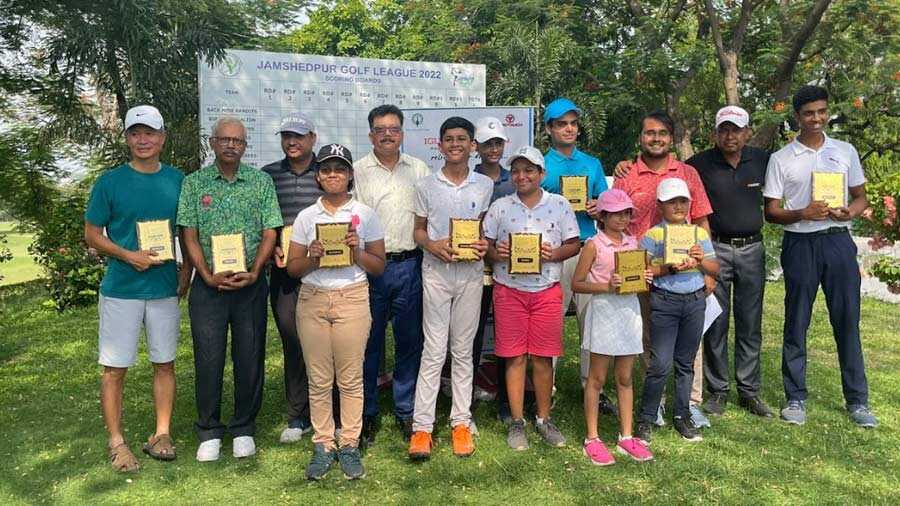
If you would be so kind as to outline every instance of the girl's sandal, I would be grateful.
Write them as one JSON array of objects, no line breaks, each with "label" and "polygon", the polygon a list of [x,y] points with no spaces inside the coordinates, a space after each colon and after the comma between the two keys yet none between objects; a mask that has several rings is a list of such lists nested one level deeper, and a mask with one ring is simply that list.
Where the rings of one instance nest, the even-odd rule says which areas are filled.
[{"label": "girl's sandal", "polygon": [[134,472],[140,469],[140,464],[126,443],[123,442],[118,445],[108,449],[108,455],[110,463],[114,470],[121,472]]},{"label": "girl's sandal", "polygon": [[142,451],[151,457],[158,460],[167,461],[175,460],[176,456],[175,446],[169,434],[162,434],[158,436],[153,436],[149,438],[148,442],[143,445]]}]

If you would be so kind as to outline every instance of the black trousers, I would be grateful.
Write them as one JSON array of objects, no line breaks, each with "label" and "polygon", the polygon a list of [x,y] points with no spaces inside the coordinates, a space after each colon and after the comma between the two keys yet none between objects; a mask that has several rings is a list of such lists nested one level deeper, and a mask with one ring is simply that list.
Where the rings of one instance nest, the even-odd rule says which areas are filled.
[{"label": "black trousers", "polygon": [[734,313],[734,376],[739,396],[747,398],[759,396],[761,386],[761,374],[760,357],[762,342],[761,326],[765,278],[765,251],[763,243],[759,242],[740,247],[735,247],[725,243],[713,242],[720,268],[717,285],[714,293],[723,311],[707,331],[703,339],[704,353],[704,374],[709,393],[727,393],[729,389],[729,364],[728,341],[730,313]]},{"label": "black trousers", "polygon": [[226,431],[225,425],[220,421],[220,415],[228,329],[231,329],[231,350],[234,379],[234,413],[227,427],[227,431],[234,437],[254,435],[256,430],[255,420],[261,406],[264,377],[264,369],[267,310],[266,306],[267,284],[265,277],[261,276],[254,284],[235,291],[220,291],[207,285],[200,276],[195,276],[189,298],[189,311],[194,352],[195,374],[195,394],[198,416],[195,426],[200,441],[222,438]]},{"label": "black trousers", "polygon": [[289,421],[301,420],[308,423],[310,419],[308,388],[308,379],[302,353],[302,349],[299,341],[296,321],[297,303],[300,283],[298,279],[291,278],[284,269],[278,268],[273,266],[270,271],[270,284],[269,289],[271,306],[277,328],[281,337],[284,362],[284,378],[285,394],[287,405],[287,413]]},{"label": "black trousers", "polygon": [[837,350],[841,374],[843,394],[847,405],[868,404],[868,389],[859,330],[861,276],[856,258],[857,248],[848,231],[824,235],[784,232],[781,260],[785,281],[785,311],[782,370],[786,400],[806,400],[808,394],[806,384],[806,339],[814,301],[820,284],[824,293]]}]

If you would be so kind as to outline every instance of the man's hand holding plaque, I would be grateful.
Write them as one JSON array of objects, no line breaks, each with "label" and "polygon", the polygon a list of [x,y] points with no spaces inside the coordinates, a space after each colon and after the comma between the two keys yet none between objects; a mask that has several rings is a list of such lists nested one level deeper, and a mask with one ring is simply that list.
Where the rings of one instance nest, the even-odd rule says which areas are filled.
[{"label": "man's hand holding plaque", "polygon": [[243,233],[235,234],[211,235],[211,241],[212,263],[212,271],[214,275],[223,275],[227,277],[233,273],[247,272]]},{"label": "man's hand holding plaque", "polygon": [[276,267],[283,268],[286,266],[293,229],[292,225],[285,225],[281,230],[279,237],[279,242],[274,249],[273,256]]},{"label": "man's hand holding plaque", "polygon": [[175,260],[173,236],[171,231],[170,220],[164,219],[165,220],[143,221],[136,222],[136,232],[139,250],[152,252],[156,264],[171,260]]}]

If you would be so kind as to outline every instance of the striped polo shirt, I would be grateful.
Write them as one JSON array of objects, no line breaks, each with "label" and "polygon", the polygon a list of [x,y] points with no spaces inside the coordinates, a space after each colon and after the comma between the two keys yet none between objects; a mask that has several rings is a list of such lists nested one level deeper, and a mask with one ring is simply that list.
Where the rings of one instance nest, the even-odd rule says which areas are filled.
[{"label": "striped polo shirt", "polygon": [[262,170],[271,176],[275,186],[279,205],[285,225],[292,225],[300,211],[316,203],[318,198],[324,192],[319,188],[315,178],[316,160],[312,160],[307,170],[298,175],[291,171],[288,158],[263,166]]}]

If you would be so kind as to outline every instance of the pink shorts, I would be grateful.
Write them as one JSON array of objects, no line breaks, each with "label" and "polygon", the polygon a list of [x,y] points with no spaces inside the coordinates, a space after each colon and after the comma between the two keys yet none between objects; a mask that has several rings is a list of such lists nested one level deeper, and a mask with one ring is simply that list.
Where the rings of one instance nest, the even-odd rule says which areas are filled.
[{"label": "pink shorts", "polygon": [[563,295],[559,283],[538,292],[522,291],[496,283],[493,289],[493,297],[495,328],[495,354],[499,357],[508,358],[528,354],[543,357],[560,357],[563,351],[562,340],[563,311],[562,304]]}]

